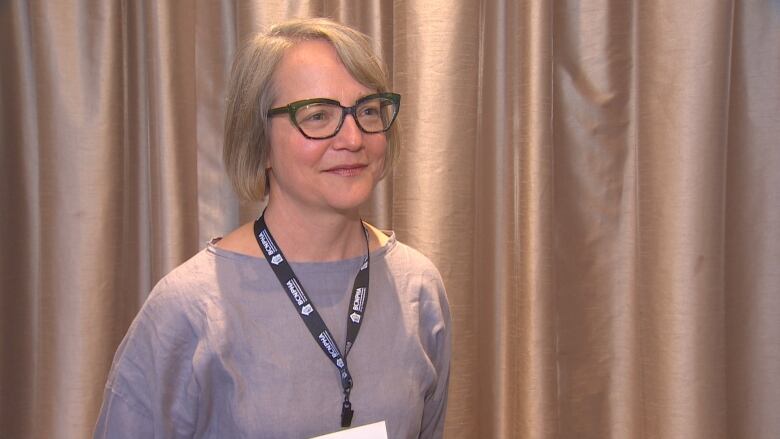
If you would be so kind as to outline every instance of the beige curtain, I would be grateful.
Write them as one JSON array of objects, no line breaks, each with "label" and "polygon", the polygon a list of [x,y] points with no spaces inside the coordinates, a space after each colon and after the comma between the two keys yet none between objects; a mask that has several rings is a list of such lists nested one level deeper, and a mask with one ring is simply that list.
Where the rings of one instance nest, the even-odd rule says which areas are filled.
[{"label": "beige curtain", "polygon": [[780,3],[776,0],[456,0],[287,1],[5,0],[0,5],[0,438],[87,438],[94,423],[113,352],[149,290],[158,279],[205,244],[256,214],[258,207],[238,204],[222,171],[220,153],[225,79],[236,45],[248,35],[286,17],[327,15],[369,33],[390,65],[395,89],[403,95],[401,160],[366,209],[367,217],[433,258],[445,278],[454,317],[454,356],[446,437],[451,438],[777,439],[780,435],[780,93]]}]

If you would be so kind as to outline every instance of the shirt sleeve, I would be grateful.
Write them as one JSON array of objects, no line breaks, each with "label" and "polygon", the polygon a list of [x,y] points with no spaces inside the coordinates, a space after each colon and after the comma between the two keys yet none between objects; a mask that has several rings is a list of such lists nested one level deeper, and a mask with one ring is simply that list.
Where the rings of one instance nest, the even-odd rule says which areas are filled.
[{"label": "shirt sleeve", "polygon": [[432,298],[424,303],[421,318],[428,323],[422,327],[428,327],[432,362],[436,372],[436,383],[425,399],[420,434],[420,439],[437,439],[443,436],[448,393],[448,387],[450,372],[451,342],[451,322],[449,306],[441,278],[438,276],[431,281],[434,293]]},{"label": "shirt sleeve", "polygon": [[177,438],[192,437],[196,426],[198,389],[193,370],[193,356],[199,341],[184,302],[175,293],[161,292],[158,284],[140,311],[117,351],[107,382],[100,414],[94,432],[94,438]]},{"label": "shirt sleeve", "polygon": [[154,430],[152,426],[152,418],[150,414],[144,413],[107,387],[105,391],[102,409],[93,436],[94,439],[111,439],[115,438],[119,439],[141,437],[145,437],[150,438],[154,437]]}]

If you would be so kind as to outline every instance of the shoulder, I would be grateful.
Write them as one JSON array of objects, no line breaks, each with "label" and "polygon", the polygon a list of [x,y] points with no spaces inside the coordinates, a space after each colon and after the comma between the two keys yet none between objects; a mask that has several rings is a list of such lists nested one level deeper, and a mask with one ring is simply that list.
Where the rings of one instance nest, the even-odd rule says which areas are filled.
[{"label": "shoulder", "polygon": [[396,240],[391,246],[386,256],[388,268],[397,296],[401,302],[408,304],[413,316],[413,320],[418,327],[422,346],[431,358],[444,358],[448,356],[449,340],[451,329],[451,317],[449,303],[441,274],[433,262],[419,250]]},{"label": "shoulder", "polygon": [[214,267],[214,257],[206,250],[202,250],[170,272],[159,281],[152,290],[133,321],[118,351],[115,361],[123,358],[130,359],[134,363],[145,363],[137,360],[141,358],[146,361],[151,361],[151,357],[164,352],[185,352],[188,346],[195,344],[203,330],[206,309],[208,300],[204,299],[216,288],[216,271]]},{"label": "shoulder", "polygon": [[[189,376],[189,363],[200,340],[205,322],[203,292],[208,291],[214,280],[213,257],[206,250],[202,250],[166,275],[154,287],[131,324],[116,353],[107,384],[112,391],[128,400],[142,400],[149,397],[142,389],[150,390],[161,383],[154,381],[166,376]],[[143,405],[148,409],[148,401]]]},{"label": "shoulder", "polygon": [[264,257],[259,248],[256,241],[252,221],[241,226],[227,234],[215,244],[218,247],[233,252],[246,255],[263,258]]},{"label": "shoulder", "polygon": [[386,264],[388,274],[396,288],[399,295],[412,303],[423,304],[426,309],[437,315],[439,319],[448,320],[448,301],[444,283],[441,274],[432,261],[420,251],[408,245],[396,240],[393,234],[383,259]]},{"label": "shoulder", "polygon": [[441,282],[441,274],[435,265],[428,257],[418,250],[398,240],[393,237],[389,244],[389,248],[387,254],[387,261],[393,270],[402,272],[407,274],[420,276]]},{"label": "shoulder", "polygon": [[[198,386],[194,377],[193,360],[202,342],[205,323],[202,301],[199,291],[205,291],[207,282],[202,279],[212,278],[210,256],[206,251],[201,251],[160,280],[149,295],[130,326],[115,355],[106,385],[103,407],[96,431],[103,431],[108,436],[124,437],[118,431],[135,435],[159,427],[159,415],[174,407],[190,407],[197,400]],[[191,410],[181,410],[170,414],[164,421],[175,428],[189,431],[194,424]]]},{"label": "shoulder", "polygon": [[214,254],[205,248],[171,271],[158,281],[150,293],[141,310],[139,316],[145,313],[154,313],[186,314],[203,301],[203,296],[207,295],[215,289],[217,284],[217,270]]},{"label": "shoulder", "polygon": [[216,268],[215,253],[212,245],[201,250],[187,260],[176,267],[161,278],[152,290],[150,297],[164,293],[170,295],[185,289],[195,287],[205,282],[212,282],[215,275]]}]

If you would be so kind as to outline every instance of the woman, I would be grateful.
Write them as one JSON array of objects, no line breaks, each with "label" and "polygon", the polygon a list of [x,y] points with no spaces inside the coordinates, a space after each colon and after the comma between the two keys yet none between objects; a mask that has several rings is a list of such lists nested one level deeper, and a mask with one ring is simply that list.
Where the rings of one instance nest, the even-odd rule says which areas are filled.
[{"label": "woman", "polygon": [[239,54],[233,70],[228,97],[224,158],[227,170],[239,195],[250,200],[268,195],[268,205],[261,217],[219,239],[161,280],[150,295],[117,352],[109,378],[95,437],[124,437],[305,438],[337,431],[341,428],[385,421],[389,438],[441,437],[443,429],[449,371],[450,320],[445,292],[437,270],[426,257],[360,219],[358,209],[390,167],[397,145],[394,124],[401,97],[389,92],[385,71],[361,33],[322,18],[284,22],[250,41]]}]

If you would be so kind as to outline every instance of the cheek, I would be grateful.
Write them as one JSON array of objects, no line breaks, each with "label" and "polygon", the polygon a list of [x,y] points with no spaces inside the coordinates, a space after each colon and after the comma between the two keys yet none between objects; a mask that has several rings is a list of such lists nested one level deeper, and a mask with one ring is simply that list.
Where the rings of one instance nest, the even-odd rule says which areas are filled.
[{"label": "cheek", "polygon": [[269,166],[276,168],[286,168],[287,172],[298,173],[310,172],[307,170],[318,165],[327,149],[323,144],[303,138],[297,131],[293,132],[281,132],[271,136],[271,144],[269,158]]},{"label": "cheek", "polygon": [[388,142],[384,136],[378,136],[377,139],[372,139],[367,145],[371,153],[374,158],[384,160],[385,154],[386,156]]},{"label": "cheek", "polygon": [[296,146],[293,134],[290,129],[282,124],[273,124],[269,132],[269,144],[268,167],[278,167],[291,160],[295,159],[294,155]]},{"label": "cheek", "polygon": [[388,144],[385,138],[381,142],[378,146],[377,144],[376,153],[377,169],[378,175],[376,176],[381,178],[381,174],[382,174],[386,171],[385,167],[387,164],[385,163],[387,155],[388,149]]}]

